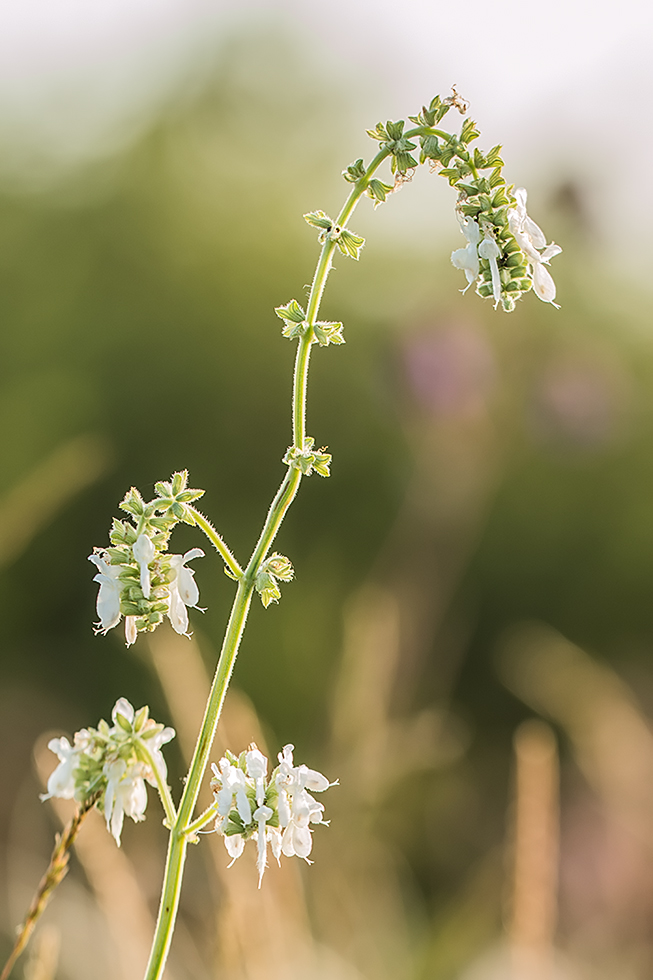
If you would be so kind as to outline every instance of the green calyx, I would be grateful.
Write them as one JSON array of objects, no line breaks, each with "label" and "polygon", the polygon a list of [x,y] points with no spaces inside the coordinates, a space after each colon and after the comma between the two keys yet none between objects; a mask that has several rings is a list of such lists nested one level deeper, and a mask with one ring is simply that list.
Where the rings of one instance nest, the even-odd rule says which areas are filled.
[{"label": "green calyx", "polygon": [[289,447],[283,458],[283,462],[293,468],[300,470],[303,475],[310,476],[314,470],[320,475],[324,477],[330,476],[330,464],[333,456],[326,452],[324,447],[319,450],[313,449],[315,440],[311,437],[307,437],[301,449],[297,447]]},{"label": "green calyx", "polygon": [[262,563],[255,580],[255,588],[261,599],[263,605],[266,609],[272,602],[278,602],[281,596],[281,592],[277,581],[290,582],[294,576],[294,569],[288,558],[278,553],[274,553]]}]

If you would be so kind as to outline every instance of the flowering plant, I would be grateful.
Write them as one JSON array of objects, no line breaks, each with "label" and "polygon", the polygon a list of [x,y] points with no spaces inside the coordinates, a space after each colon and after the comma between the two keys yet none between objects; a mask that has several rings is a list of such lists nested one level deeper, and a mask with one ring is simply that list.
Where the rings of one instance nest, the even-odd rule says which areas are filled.
[{"label": "flowering plant", "polygon": [[[175,733],[151,720],[146,706],[137,711],[122,697],[114,707],[111,727],[105,722],[77,733],[72,744],[63,736],[48,743],[60,762],[49,779],[47,795],[76,799],[79,809],[57,844],[43,885],[33,902],[1,980],[6,980],[52,890],[65,873],[66,856],[85,815],[94,805],[104,812],[107,826],[119,846],[124,817],[143,820],[147,803],[147,783],[158,789],[170,838],[157,924],[145,980],[162,977],[174,929],[188,844],[210,823],[222,837],[233,864],[251,839],[256,843],[260,888],[270,847],[275,858],[298,856],[308,861],[312,848],[312,826],[323,824],[323,805],[313,797],[333,784],[318,771],[294,764],[292,744],[284,747],[269,777],[267,760],[254,743],[238,757],[228,752],[213,769],[214,803],[196,817],[195,809],[254,592],[266,607],[281,599],[280,583],[290,582],[295,574],[288,558],[272,550],[277,532],[305,477],[330,475],[331,455],[306,432],[306,405],[309,362],[313,348],[344,344],[343,323],[318,320],[323,291],[336,253],[358,260],[365,241],[348,227],[350,217],[363,195],[379,206],[410,179],[418,164],[426,163],[456,190],[455,212],[467,245],[452,252],[451,260],[478,294],[510,313],[522,295],[532,289],[541,300],[554,304],[555,286],[546,266],[560,248],[547,240],[526,212],[526,192],[505,183],[500,145],[484,151],[469,146],[480,134],[455,90],[450,98],[435,98],[409,121],[379,123],[369,134],[380,146],[369,164],[358,158],[341,173],[352,189],[335,220],[319,209],[303,216],[317,232],[321,251],[305,308],[294,299],[276,308],[284,337],[296,343],[291,411],[291,444],[282,457],[286,470],[247,564],[241,565],[208,519],[194,505],[205,491],[189,488],[187,471],[175,472],[169,481],[156,482],[154,499],[147,501],[132,487],[119,505],[128,518],[113,521],[108,546],[95,549],[88,559],[96,566],[98,631],[105,634],[123,620],[127,645],[134,644],[139,633],[154,630],[167,618],[177,634],[189,635],[189,609],[199,609],[199,590],[188,562],[205,554],[199,547],[180,555],[167,550],[172,532],[180,521],[201,530],[215,548],[236,591],[199,736],[181,797],[177,806],[167,785],[162,747]],[[465,117],[458,133],[438,128],[452,107]],[[384,161],[390,164],[389,183],[375,176]]]}]

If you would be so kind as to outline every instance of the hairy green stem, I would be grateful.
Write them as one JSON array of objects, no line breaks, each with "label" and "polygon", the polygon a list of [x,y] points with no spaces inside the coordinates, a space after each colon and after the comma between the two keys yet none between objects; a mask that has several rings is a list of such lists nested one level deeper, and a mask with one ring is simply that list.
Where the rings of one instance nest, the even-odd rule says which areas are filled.
[{"label": "hairy green stem", "polygon": [[[218,550],[230,570],[239,581],[205,713],[174,825],[171,831],[161,899],[155,934],[145,980],[158,980],[162,976],[170,945],[179,902],[184,863],[189,836],[212,818],[212,807],[192,822],[193,814],[249,610],[258,572],[273,543],[282,521],[297,493],[302,479],[301,471],[291,464],[271,504],[260,536],[244,573],[214,528],[199,512],[191,508],[196,521]],[[323,245],[312,284],[307,309],[308,332],[299,341],[293,376],[292,419],[293,448],[303,449],[306,436],[306,404],[308,371],[311,347],[314,341],[313,329],[337,244],[327,237]],[[364,177],[355,184],[337,220],[338,226],[343,227],[366,189],[370,178],[391,150],[379,150],[368,168]],[[428,131],[421,127],[405,135],[414,135]]]},{"label": "hairy green stem", "polygon": [[232,553],[220,535],[207,518],[193,506],[187,505],[189,510],[191,511],[196,523],[209,539],[223,559],[233,576],[237,579],[242,573],[242,569]]},{"label": "hairy green stem", "polygon": [[148,764],[153,772],[161,801],[166,817],[166,824],[170,830],[175,824],[177,817],[176,811],[169,788],[167,784],[147,747],[146,743],[142,738],[139,743],[139,751],[146,756]]},{"label": "hairy green stem", "polygon": [[216,801],[208,808],[186,828],[186,837],[191,838],[218,815],[218,802]]},{"label": "hairy green stem", "polygon": [[177,912],[186,850],[188,842],[187,833],[196,803],[236,656],[252,598],[253,586],[240,579],[200,732],[180,803],[176,821],[170,836],[161,900],[153,944],[145,976],[146,980],[156,980],[162,975],[168,953]]}]

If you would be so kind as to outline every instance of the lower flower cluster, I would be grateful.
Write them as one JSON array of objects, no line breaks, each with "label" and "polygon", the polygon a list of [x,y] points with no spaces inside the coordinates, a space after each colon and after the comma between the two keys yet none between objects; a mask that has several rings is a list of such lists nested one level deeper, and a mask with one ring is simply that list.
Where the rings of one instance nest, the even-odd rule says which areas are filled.
[{"label": "lower flower cluster", "polygon": [[144,820],[147,803],[146,781],[155,787],[166,780],[167,768],[160,748],[175,736],[175,730],[157,723],[149,717],[149,709],[146,705],[137,712],[126,698],[120,698],[112,710],[113,727],[102,719],[96,728],[83,729],[75,734],[72,746],[66,737],[52,739],[47,746],[61,760],[48,779],[47,793],[42,795],[42,801],[54,797],[74,800],[84,805],[97,797],[97,807],[104,812],[108,829],[119,845],[125,815],[137,822]]},{"label": "lower flower cluster", "polygon": [[238,758],[228,751],[218,765],[213,764],[214,777],[210,784],[215,796],[218,814],[215,824],[216,831],[224,836],[225,846],[233,862],[242,854],[247,840],[252,839],[257,843],[257,864],[260,886],[267,863],[267,848],[269,844],[278,863],[282,854],[288,857],[297,856],[307,860],[312,848],[311,824],[328,824],[323,819],[324,806],[312,796],[310,792],[322,792],[334,785],[324,775],[303,765],[295,766],[293,759],[294,745],[286,745],[278,756],[279,764],[267,778],[268,761],[253,742]]}]

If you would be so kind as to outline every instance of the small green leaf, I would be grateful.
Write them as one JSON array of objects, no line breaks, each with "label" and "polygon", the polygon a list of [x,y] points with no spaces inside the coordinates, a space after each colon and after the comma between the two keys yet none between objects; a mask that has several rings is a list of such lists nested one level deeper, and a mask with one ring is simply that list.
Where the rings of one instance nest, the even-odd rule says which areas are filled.
[{"label": "small green leaf", "polygon": [[486,155],[486,161],[485,168],[503,166],[503,161],[500,155],[502,147],[500,144],[492,148]]},{"label": "small green leaf", "polygon": [[383,124],[379,122],[374,130],[370,129],[366,131],[369,136],[374,139],[381,141],[387,140],[389,136]]},{"label": "small green leaf", "polygon": [[386,184],[380,180],[373,178],[369,182],[366,192],[367,195],[375,201],[375,206],[385,202],[388,194],[390,194],[394,189],[393,185]]},{"label": "small green leaf", "polygon": [[429,135],[421,137],[420,141],[423,154],[425,158],[437,160],[440,156],[441,149],[438,137],[434,135]]},{"label": "small green leaf", "polygon": [[402,138],[403,130],[405,124],[403,120],[395,122],[387,121],[385,129],[386,129],[387,135],[390,140],[398,140]]},{"label": "small green leaf", "polygon": [[462,125],[460,138],[463,143],[467,144],[480,136],[480,133],[476,126],[476,123],[472,120],[467,118]]},{"label": "small green leaf", "polygon": [[350,256],[358,261],[360,251],[365,243],[365,239],[353,233],[346,229],[342,229],[336,240],[336,244],[342,253]]},{"label": "small green leaf", "polygon": [[309,225],[324,230],[330,231],[333,226],[333,221],[323,211],[319,210],[317,211],[308,213],[303,216]]},{"label": "small green leaf", "polygon": [[490,189],[494,189],[501,186],[505,187],[505,180],[502,174],[500,166],[492,172],[489,178],[489,183]]},{"label": "small green leaf", "polygon": [[122,713],[116,712],[115,717],[116,724],[125,732],[130,733],[133,731],[132,726],[128,720]]},{"label": "small green leaf", "polygon": [[365,177],[365,169],[363,159],[361,158],[349,165],[346,169],[342,171],[342,175],[346,181],[354,183]]},{"label": "small green leaf", "polygon": [[142,516],[145,510],[145,505],[142,496],[136,488],[132,487],[126,494],[119,506],[123,510],[136,516]]},{"label": "small green leaf", "polygon": [[343,324],[340,322],[327,322],[319,321],[313,325],[314,335],[320,346],[327,346],[330,344],[340,345],[345,343],[343,332]]},{"label": "small green leaf", "polygon": [[287,304],[274,309],[277,316],[284,320],[298,323],[302,323],[305,319],[305,312],[295,299],[293,299]]}]

